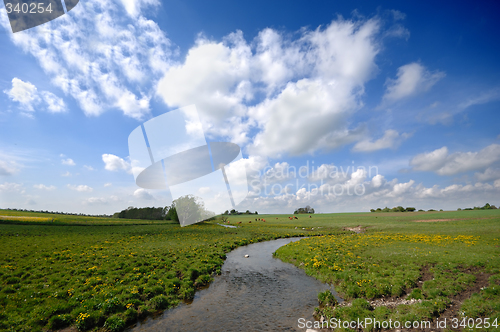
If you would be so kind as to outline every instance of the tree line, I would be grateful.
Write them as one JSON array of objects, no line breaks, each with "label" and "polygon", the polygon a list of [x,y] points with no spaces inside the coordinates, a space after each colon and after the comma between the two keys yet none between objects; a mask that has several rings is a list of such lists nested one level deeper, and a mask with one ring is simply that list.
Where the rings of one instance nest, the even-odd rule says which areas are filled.
[{"label": "tree line", "polygon": [[237,215],[246,214],[250,215],[253,214],[258,215],[258,213],[256,210],[255,213],[253,213],[248,210],[245,211],[247,212],[238,212],[237,210],[233,209],[231,211],[227,210],[222,214],[225,215]]},{"label": "tree line", "polygon": [[[382,209],[380,208],[374,209],[370,209],[370,212],[414,212],[416,209],[413,207],[409,207],[403,208],[402,206],[399,206],[391,208],[386,207]],[[457,211],[468,210],[480,210],[497,209],[496,205],[491,205],[487,202],[483,207],[463,208],[465,209],[458,208]],[[433,209],[426,210],[430,212],[434,211],[438,211]],[[418,212],[422,212],[425,210],[419,209]],[[443,212],[443,209],[438,210]]]},{"label": "tree line", "polygon": [[96,215],[80,213],[73,213],[56,211],[40,210],[35,210],[29,209],[31,210],[26,209],[8,208],[0,208],[0,209],[12,211],[28,212],[35,213],[44,213],[51,214],[68,215],[77,216],[98,217],[113,217],[110,215],[102,214]]},{"label": "tree line", "polygon": [[472,208],[465,208],[463,209],[459,208],[457,209],[458,211],[463,210],[483,210],[496,209],[498,208],[494,205],[490,205],[489,203],[487,203],[482,207],[476,207],[476,206]]},{"label": "tree line", "polygon": [[302,208],[297,208],[294,212],[294,214],[314,214],[315,212],[314,208],[311,208],[308,204],[306,207]]}]

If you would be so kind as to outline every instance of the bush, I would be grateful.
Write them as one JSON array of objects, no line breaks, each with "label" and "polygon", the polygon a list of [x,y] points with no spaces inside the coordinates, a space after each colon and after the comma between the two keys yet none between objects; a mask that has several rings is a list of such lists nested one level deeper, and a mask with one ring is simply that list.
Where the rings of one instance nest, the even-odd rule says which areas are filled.
[{"label": "bush", "polygon": [[84,313],[82,312],[77,316],[76,323],[76,328],[80,331],[85,331],[90,329],[95,326],[96,322],[95,316],[88,313]]},{"label": "bush", "polygon": [[119,312],[124,310],[124,308],[123,306],[118,299],[119,298],[114,297],[110,299],[107,299],[102,307],[103,307],[104,313],[108,314],[113,313]]},{"label": "bush", "polygon": [[124,314],[124,317],[127,324],[130,324],[136,321],[138,317],[138,312],[132,307],[128,309],[127,309]]},{"label": "bush", "polygon": [[71,315],[67,314],[62,314],[64,315],[59,315],[51,317],[48,322],[48,327],[51,329],[61,329],[71,325],[72,322]]},{"label": "bush", "polygon": [[410,294],[409,293],[408,299],[417,299],[415,300],[423,299],[422,290],[418,288],[414,288]]},{"label": "bush", "polygon": [[196,280],[195,284],[198,285],[205,285],[209,284],[212,280],[212,279],[209,274],[206,274],[199,276]]},{"label": "bush", "polygon": [[122,331],[125,327],[126,325],[124,320],[118,316],[117,315],[113,315],[107,319],[104,325],[105,328],[112,332],[117,332]]},{"label": "bush", "polygon": [[168,298],[164,295],[158,295],[151,299],[151,304],[154,310],[159,310],[168,308],[169,302]]},{"label": "bush", "polygon": [[329,305],[334,306],[338,303],[334,296],[331,292],[330,290],[325,290],[324,292],[320,292],[318,295],[318,300],[321,306],[322,305],[324,306]]}]

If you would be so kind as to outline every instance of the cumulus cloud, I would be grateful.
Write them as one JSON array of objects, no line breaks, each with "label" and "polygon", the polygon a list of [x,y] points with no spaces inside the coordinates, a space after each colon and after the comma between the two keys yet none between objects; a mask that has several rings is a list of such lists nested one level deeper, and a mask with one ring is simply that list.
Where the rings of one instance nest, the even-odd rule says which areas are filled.
[{"label": "cumulus cloud", "polygon": [[57,188],[53,185],[47,186],[43,184],[37,184],[33,186],[36,189],[50,191],[56,190],[55,189]]},{"label": "cumulus cloud", "polygon": [[94,189],[86,185],[69,185],[68,183],[67,187],[72,190],[74,190],[80,192],[92,192],[93,190]]},{"label": "cumulus cloud", "polygon": [[14,161],[0,160],[0,176],[9,176],[14,174],[18,172],[19,170],[19,165],[15,162]]},{"label": "cumulus cloud", "polygon": [[[149,101],[152,87],[160,76],[170,65],[172,52],[170,42],[156,23],[143,17],[143,9],[160,4],[157,0],[143,0],[139,1],[125,0],[93,0],[82,2],[66,15],[38,27],[14,34],[9,35],[14,44],[37,59],[42,69],[50,78],[51,83],[76,100],[85,114],[89,116],[95,116],[111,109],[118,109],[131,118],[141,119],[150,112]],[[42,94],[46,101],[48,110],[54,112],[61,111],[64,107],[54,95]],[[1,23],[6,29],[10,29],[5,10],[1,10],[2,19]],[[29,94],[25,94],[23,99],[29,109]]]},{"label": "cumulus cloud", "polygon": [[43,109],[53,113],[57,113],[66,111],[66,105],[62,99],[50,92],[44,91],[39,92],[36,86],[29,82],[25,82],[16,77],[12,79],[12,88],[4,91],[12,101],[19,102],[22,111],[33,112],[37,109]]},{"label": "cumulus cloud", "polygon": [[33,103],[39,100],[37,89],[34,85],[29,82],[25,82],[17,78],[12,78],[12,89],[3,91],[8,95],[10,99],[19,103],[23,109],[30,111],[34,111],[33,107]]},{"label": "cumulus cloud", "polygon": [[91,197],[86,199],[85,199],[82,203],[86,205],[95,205],[108,204],[108,200],[106,198],[98,197]]},{"label": "cumulus cloud", "polygon": [[441,79],[445,76],[445,72],[437,71],[432,72],[428,70],[421,64],[415,62],[399,67],[398,70],[396,79],[388,79],[386,82],[387,89],[383,97],[384,102],[390,103],[428,90]]},{"label": "cumulus cloud", "polygon": [[480,182],[465,185],[455,184],[442,188],[438,184],[428,188],[412,179],[405,182],[399,182],[397,178],[387,181],[383,175],[378,174],[370,178],[365,170],[358,169],[344,177],[336,179],[337,183],[316,183],[306,184],[294,190],[292,186],[280,191],[276,184],[273,190],[261,191],[260,195],[249,197],[240,209],[258,210],[263,213],[283,213],[283,211],[292,211],[298,207],[308,205],[313,206],[317,212],[327,212],[368,211],[373,208],[388,206],[391,207],[399,205],[406,206],[412,206],[425,209],[433,208],[454,209],[458,207],[467,207],[484,204],[487,200],[491,203],[491,197],[500,197],[500,179],[496,180],[493,185]]},{"label": "cumulus cloud", "polygon": [[[252,43],[245,42],[241,31],[230,34],[220,42],[209,40],[201,36],[194,47],[189,51],[184,62],[169,68],[158,84],[157,94],[171,107],[195,103],[200,114],[206,135],[214,137],[227,137],[237,144],[248,144],[250,154],[275,157],[281,154],[296,155],[313,152],[319,149],[330,149],[359,140],[364,128],[348,128],[347,117],[360,107],[359,97],[363,92],[364,83],[372,77],[377,67],[374,60],[379,48],[376,38],[380,28],[380,20],[354,21],[339,19],[324,27],[313,30],[302,29],[300,38],[293,39],[272,29],[262,30]],[[250,131],[256,132],[255,137],[249,137]],[[257,99],[256,94],[266,97]]]},{"label": "cumulus cloud", "polygon": [[423,153],[418,155],[411,159],[410,164],[414,170],[421,171],[432,171],[440,175],[452,175],[469,171],[484,169],[485,168],[500,160],[500,145],[496,144],[492,144],[477,152],[461,152],[449,153],[446,146],[428,153]]},{"label": "cumulus cloud", "polygon": [[142,188],[135,190],[133,196],[134,194],[134,197],[145,200],[153,200],[154,198],[148,191]]},{"label": "cumulus cloud", "polygon": [[130,163],[119,157],[115,155],[111,154],[102,154],[102,159],[105,164],[105,169],[109,171],[114,171],[123,170],[129,173],[131,173],[131,167]]},{"label": "cumulus cloud", "polygon": [[359,152],[371,152],[383,149],[387,149],[389,148],[393,149],[398,147],[404,139],[408,138],[410,134],[404,133],[400,135],[397,131],[393,130],[386,130],[383,136],[377,140],[373,141],[368,139],[358,142],[352,149],[352,151]]},{"label": "cumulus cloud", "polygon": [[120,0],[126,11],[131,17],[135,18],[140,15],[143,8],[150,6],[159,6],[160,4],[158,0]]},{"label": "cumulus cloud", "polygon": [[492,168],[488,167],[484,172],[479,172],[475,173],[475,177],[476,177],[478,181],[485,182],[489,181],[494,180],[500,179],[500,169],[498,168]]},{"label": "cumulus cloud", "polygon": [[104,187],[108,187],[112,186],[112,183],[106,183],[105,182]]},{"label": "cumulus cloud", "polygon": [[61,162],[63,165],[74,166],[77,164],[70,158],[65,158],[67,159],[62,159]]},{"label": "cumulus cloud", "polygon": [[2,184],[0,184],[0,192],[8,192],[25,193],[25,190],[23,184],[5,182]]}]

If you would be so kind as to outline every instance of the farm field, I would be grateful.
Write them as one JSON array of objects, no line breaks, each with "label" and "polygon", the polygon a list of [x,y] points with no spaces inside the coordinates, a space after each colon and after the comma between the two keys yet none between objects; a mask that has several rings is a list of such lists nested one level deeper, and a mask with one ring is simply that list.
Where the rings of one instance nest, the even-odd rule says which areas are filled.
[{"label": "farm field", "polygon": [[[454,330],[498,331],[500,324],[500,213],[496,210],[484,211],[431,212],[411,213],[376,213],[361,215],[338,216],[339,218],[356,219],[366,232],[360,234],[317,237],[307,239],[282,247],[277,251],[276,256],[305,270],[307,274],[334,285],[346,302],[340,305],[328,291],[319,295],[320,307],[316,308],[316,318],[331,322],[364,320],[368,318],[373,322],[432,322],[434,328],[437,321],[447,319],[447,329]],[[366,331],[376,330],[373,325],[365,326]]]},{"label": "farm field", "polygon": [[[280,248],[276,255],[284,261],[289,261],[318,279],[332,283],[351,306],[335,306],[328,293],[319,295],[323,305],[317,309],[318,317],[350,319],[370,317],[395,320],[434,319],[443,315],[478,318],[500,319],[500,210],[440,212],[358,213],[300,215],[291,221],[288,215],[245,215],[229,216],[229,223],[240,228],[227,228],[216,225],[219,221],[206,222],[183,228],[171,222],[71,216],[0,210],[0,277],[0,331],[35,331],[58,330],[72,325],[81,331],[104,327],[107,331],[119,331],[139,319],[192,298],[196,289],[205,285],[219,272],[227,252],[238,246],[276,238],[307,235],[312,237]],[[382,299],[392,301],[409,297],[421,302],[397,307],[383,306],[374,307],[370,302]],[[345,229],[362,226],[359,234]]]}]

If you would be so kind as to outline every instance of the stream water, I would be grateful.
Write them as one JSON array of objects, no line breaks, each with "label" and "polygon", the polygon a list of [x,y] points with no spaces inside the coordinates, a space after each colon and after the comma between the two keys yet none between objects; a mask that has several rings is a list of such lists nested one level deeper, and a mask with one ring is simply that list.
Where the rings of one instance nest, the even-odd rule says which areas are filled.
[{"label": "stream water", "polygon": [[159,331],[197,332],[202,331],[214,332],[223,331],[302,331],[306,329],[298,329],[298,318],[313,320],[313,312],[318,303],[317,296],[318,292],[328,289],[338,298],[332,287],[306,275],[304,271],[271,256],[279,247],[302,238],[289,238],[257,243],[238,248],[227,254],[227,258],[221,270],[221,275],[216,277],[209,287],[196,292],[194,300],[191,304],[182,304],[173,309],[167,310],[161,315],[154,318],[148,318],[127,331],[132,332]]}]

